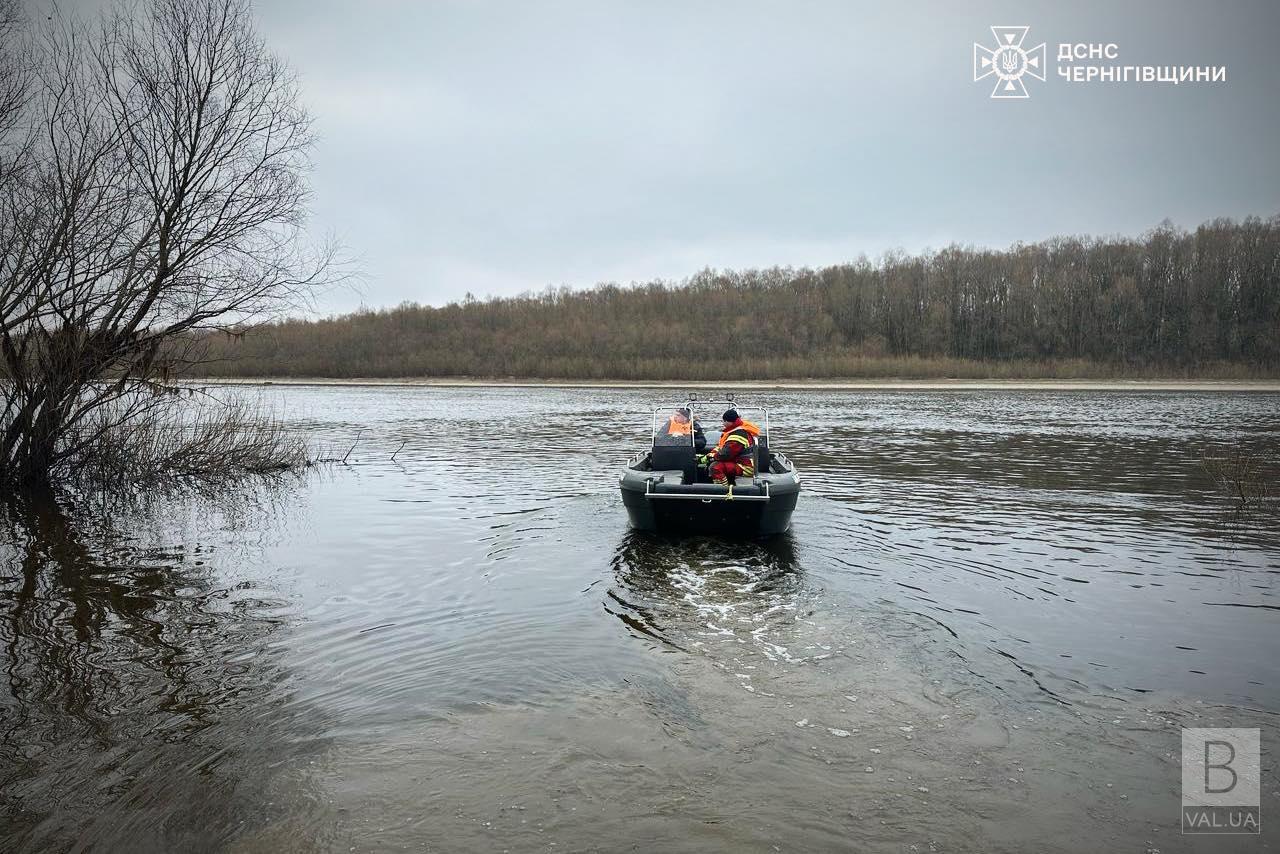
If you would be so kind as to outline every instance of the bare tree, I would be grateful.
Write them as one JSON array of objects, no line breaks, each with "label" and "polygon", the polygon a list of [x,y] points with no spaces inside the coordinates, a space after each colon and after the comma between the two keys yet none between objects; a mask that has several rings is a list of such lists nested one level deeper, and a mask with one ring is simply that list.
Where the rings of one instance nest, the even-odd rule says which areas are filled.
[{"label": "bare tree", "polygon": [[154,394],[175,390],[172,381],[201,356],[190,333],[237,329],[302,302],[329,268],[331,251],[311,248],[302,234],[312,133],[292,74],[253,30],[249,5],[243,0],[159,0],[106,15],[95,28],[67,18],[54,21],[36,42],[37,70],[27,115],[36,132],[29,165],[6,184],[0,288],[0,365],[7,376],[0,427],[0,480],[45,485],[79,462],[120,425],[155,409]]},{"label": "bare tree", "polygon": [[22,22],[18,0],[0,0],[0,182],[4,181],[21,159],[26,135],[21,133],[23,109],[27,101],[30,76],[30,56],[23,41],[19,37]]}]

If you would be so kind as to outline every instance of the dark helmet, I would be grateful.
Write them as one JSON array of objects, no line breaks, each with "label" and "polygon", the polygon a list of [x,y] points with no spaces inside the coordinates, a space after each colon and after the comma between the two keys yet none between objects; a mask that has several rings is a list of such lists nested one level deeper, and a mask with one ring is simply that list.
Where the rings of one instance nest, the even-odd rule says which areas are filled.
[{"label": "dark helmet", "polygon": [[733,422],[738,420],[740,416],[735,408],[730,408],[724,412],[722,419],[726,422]]}]

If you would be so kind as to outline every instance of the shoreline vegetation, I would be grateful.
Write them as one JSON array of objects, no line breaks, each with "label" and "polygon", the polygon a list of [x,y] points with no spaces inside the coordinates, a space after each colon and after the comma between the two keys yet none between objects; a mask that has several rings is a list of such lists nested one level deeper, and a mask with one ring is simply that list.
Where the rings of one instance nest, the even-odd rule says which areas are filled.
[{"label": "shoreline vegetation", "polygon": [[1014,378],[1005,379],[903,378],[756,380],[571,380],[512,378],[435,377],[424,378],[231,377],[209,377],[184,379],[183,385],[254,387],[274,386],[480,388],[632,388],[740,390],[813,390],[817,391],[898,390],[1009,390],[1084,391],[1257,392],[1280,393],[1280,379],[1214,379],[1210,378],[1162,379],[1108,379]]},{"label": "shoreline vegetation", "polygon": [[541,380],[710,382],[738,376],[756,381],[899,379],[1004,380],[1038,378],[1068,380],[1175,379],[1280,379],[1280,217],[1212,220],[1189,232],[1166,222],[1138,238],[1060,237],[1001,250],[956,246],[912,256],[899,252],[822,268],[707,269],[681,281],[606,282],[584,289],[553,287],[512,297],[467,298],[439,307],[409,303],[322,319],[287,319],[199,337],[204,358],[188,376],[380,378],[484,377]]}]

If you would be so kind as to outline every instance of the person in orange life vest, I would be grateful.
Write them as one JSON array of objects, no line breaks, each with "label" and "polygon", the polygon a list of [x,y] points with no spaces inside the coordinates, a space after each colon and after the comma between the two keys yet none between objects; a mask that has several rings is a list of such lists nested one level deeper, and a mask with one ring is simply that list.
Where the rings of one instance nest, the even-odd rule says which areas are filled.
[{"label": "person in orange life vest", "polygon": [[659,431],[656,438],[657,443],[665,445],[678,444],[688,444],[688,438],[692,432],[695,453],[700,454],[706,449],[706,437],[700,424],[691,418],[691,410],[686,407],[676,408],[668,421]]},{"label": "person in orange life vest", "polygon": [[751,477],[755,475],[754,460],[754,447],[760,431],[756,425],[742,419],[736,410],[731,408],[723,414],[723,430],[715,450],[704,456],[712,482],[727,486],[735,476]]}]

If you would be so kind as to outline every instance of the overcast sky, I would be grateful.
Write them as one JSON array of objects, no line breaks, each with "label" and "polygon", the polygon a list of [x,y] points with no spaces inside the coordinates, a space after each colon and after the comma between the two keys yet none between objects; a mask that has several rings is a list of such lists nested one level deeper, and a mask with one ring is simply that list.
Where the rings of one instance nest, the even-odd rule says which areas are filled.
[{"label": "overcast sky", "polygon": [[[365,268],[363,293],[339,292],[324,301],[325,313],[412,300],[430,304],[543,287],[685,277],[704,267],[817,266],[900,248],[911,252],[958,243],[1000,247],[1059,234],[1138,234],[1167,218],[1188,227],[1212,217],[1280,214],[1279,2],[1081,2],[954,3],[654,0],[554,2],[255,0],[261,32],[298,71],[321,138],[315,161],[315,229],[335,232]],[[1225,84],[1071,84],[1056,76],[1057,42],[1113,42],[1120,50],[1115,65],[1226,65]],[[994,43],[990,25],[1030,25],[1024,48],[1047,42],[1048,80],[1026,78],[1029,100],[992,100],[991,81],[973,82],[973,42]]]}]

